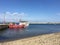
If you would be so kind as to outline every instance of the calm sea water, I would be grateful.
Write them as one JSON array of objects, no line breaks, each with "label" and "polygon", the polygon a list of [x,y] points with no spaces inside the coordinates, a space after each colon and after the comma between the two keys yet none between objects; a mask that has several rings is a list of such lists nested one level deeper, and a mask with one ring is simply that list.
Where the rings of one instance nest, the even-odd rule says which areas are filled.
[{"label": "calm sea water", "polygon": [[0,40],[10,39],[17,38],[22,38],[34,36],[43,34],[47,34],[51,33],[60,32],[60,24],[52,25],[54,24],[30,24],[28,28],[24,29],[7,29],[4,31],[0,33]]}]

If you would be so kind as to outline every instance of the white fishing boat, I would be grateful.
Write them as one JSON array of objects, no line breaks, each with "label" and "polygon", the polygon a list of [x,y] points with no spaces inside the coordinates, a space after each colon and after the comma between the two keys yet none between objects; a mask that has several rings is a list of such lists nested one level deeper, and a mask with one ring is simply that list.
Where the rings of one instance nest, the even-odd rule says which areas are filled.
[{"label": "white fishing boat", "polygon": [[20,21],[18,25],[16,24],[11,23],[9,24],[9,28],[11,28],[15,29],[16,27],[16,29],[27,28],[29,26],[29,22],[27,21]]},{"label": "white fishing boat", "polygon": [[16,24],[11,23],[9,24],[9,28],[18,28],[16,29],[27,28],[29,26],[29,22],[27,21],[25,21],[21,20],[21,17],[18,25],[15,23]]}]

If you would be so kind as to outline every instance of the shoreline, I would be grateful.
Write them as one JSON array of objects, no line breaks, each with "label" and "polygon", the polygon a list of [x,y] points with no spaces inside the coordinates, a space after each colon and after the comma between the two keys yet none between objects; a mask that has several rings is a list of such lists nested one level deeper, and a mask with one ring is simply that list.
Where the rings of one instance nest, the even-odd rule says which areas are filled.
[{"label": "shoreline", "polygon": [[0,45],[60,45],[60,32],[56,33],[48,34],[36,36],[27,38],[17,40],[5,42],[0,42]]}]

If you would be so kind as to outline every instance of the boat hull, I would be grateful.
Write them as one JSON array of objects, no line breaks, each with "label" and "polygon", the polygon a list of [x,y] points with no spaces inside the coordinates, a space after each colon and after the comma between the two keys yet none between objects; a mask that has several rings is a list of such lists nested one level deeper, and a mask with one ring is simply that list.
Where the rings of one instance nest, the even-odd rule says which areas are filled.
[{"label": "boat hull", "polygon": [[12,29],[21,29],[26,27],[23,25],[9,25],[9,28]]},{"label": "boat hull", "polygon": [[27,28],[29,25],[29,23],[24,22],[20,22],[17,26],[17,24],[10,23],[9,26],[9,28],[14,29],[18,29]]}]

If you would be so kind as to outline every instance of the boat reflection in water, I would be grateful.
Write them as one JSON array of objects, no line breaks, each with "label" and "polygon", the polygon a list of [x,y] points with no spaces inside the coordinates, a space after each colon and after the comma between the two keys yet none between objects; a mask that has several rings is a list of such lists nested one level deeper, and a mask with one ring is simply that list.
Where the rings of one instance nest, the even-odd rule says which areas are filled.
[{"label": "boat reflection in water", "polygon": [[26,28],[30,25],[29,24],[27,21],[20,21],[20,22],[17,26],[17,24],[10,23],[9,26],[10,29],[21,29]]}]

